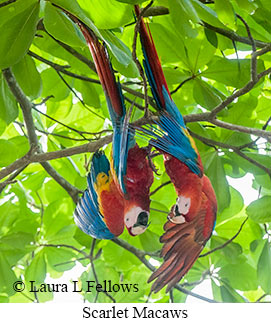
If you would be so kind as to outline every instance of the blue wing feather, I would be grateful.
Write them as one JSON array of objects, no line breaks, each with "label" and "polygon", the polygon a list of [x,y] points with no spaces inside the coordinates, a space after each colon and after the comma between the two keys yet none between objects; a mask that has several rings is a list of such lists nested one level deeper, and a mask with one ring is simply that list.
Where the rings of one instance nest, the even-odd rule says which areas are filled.
[{"label": "blue wing feather", "polygon": [[134,127],[138,130],[146,137],[149,139],[149,143],[153,146],[175,157],[188,166],[190,170],[199,176],[202,176],[202,171],[199,166],[198,159],[198,154],[192,146],[190,141],[183,129],[178,123],[172,116],[165,112],[161,112],[159,119],[156,123],[159,127],[158,129],[156,126]]},{"label": "blue wing feather", "polygon": [[109,174],[110,168],[109,162],[104,153],[100,152],[96,152],[93,156],[91,170],[87,177],[88,187],[79,201],[74,212],[74,219],[76,224],[82,231],[91,236],[97,239],[111,239],[115,237],[109,230],[103,220],[103,216],[99,210],[99,206],[97,193],[96,193],[94,184],[96,181],[98,174],[102,172]]},{"label": "blue wing feather", "polygon": [[127,192],[124,179],[127,172],[127,161],[129,149],[135,145],[135,140],[133,131],[128,127],[129,119],[127,115],[122,92],[118,81],[118,85],[120,100],[122,104],[123,115],[119,116],[115,111],[109,98],[107,100],[108,107],[113,127],[113,138],[112,142],[113,160],[113,165],[116,176],[123,194],[126,194]]}]

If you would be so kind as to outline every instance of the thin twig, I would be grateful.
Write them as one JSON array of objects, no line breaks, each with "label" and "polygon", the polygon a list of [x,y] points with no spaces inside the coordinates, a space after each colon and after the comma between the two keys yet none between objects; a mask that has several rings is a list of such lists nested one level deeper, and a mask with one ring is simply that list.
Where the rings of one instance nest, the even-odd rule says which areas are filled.
[{"label": "thin twig", "polygon": [[163,183],[154,190],[151,192],[150,191],[150,196],[153,195],[162,188],[167,185],[171,184],[171,183],[170,179],[169,181]]},{"label": "thin twig", "polygon": [[71,245],[63,244],[39,244],[38,246],[48,247],[59,248],[63,247],[66,248],[71,249],[81,254],[85,257],[88,258],[88,254],[82,250],[79,249]]},{"label": "thin twig", "polygon": [[1,8],[8,5],[17,1],[18,0],[10,0],[6,1],[0,4],[0,8]]},{"label": "thin twig", "polygon": [[1,194],[3,190],[4,190],[7,185],[13,184],[17,182],[15,179],[27,166],[25,166],[20,168],[15,172],[5,181],[0,183],[0,194]]},{"label": "thin twig", "polygon": [[175,93],[187,82],[194,79],[194,78],[197,76],[193,75],[189,77],[180,83],[175,89],[170,92],[172,96],[174,93]]},{"label": "thin twig", "polygon": [[257,56],[255,55],[256,51],[257,50],[255,41],[251,33],[250,28],[246,22],[240,15],[236,14],[237,18],[241,20],[243,24],[244,24],[247,31],[248,37],[250,39],[252,48],[251,66],[251,82],[252,80],[255,84],[257,81]]},{"label": "thin twig", "polygon": [[246,217],[244,221],[242,223],[238,231],[233,237],[223,244],[211,250],[210,251],[200,255],[199,257],[204,257],[211,254],[212,253],[216,251],[224,248],[234,240],[240,233],[243,227],[248,219],[248,217]]},{"label": "thin twig", "polygon": [[220,142],[207,138],[201,136],[191,131],[190,130],[190,134],[195,138],[201,141],[205,144],[209,146],[215,147],[216,146],[223,148],[230,149],[236,153],[236,154],[250,162],[252,164],[258,167],[264,171],[270,176],[271,176],[271,169],[267,167],[253,159],[248,156],[243,152],[239,149],[241,148],[235,146]]},{"label": "thin twig", "polygon": [[[93,239],[92,241],[90,253],[89,257],[93,274],[95,279],[96,284],[98,285],[99,283],[98,277],[96,272],[93,260],[94,260],[94,251],[96,239]],[[113,303],[116,303],[116,301],[106,290],[102,290],[103,293],[113,301]],[[94,303],[96,303],[98,298],[99,292],[97,291],[95,296]]]}]

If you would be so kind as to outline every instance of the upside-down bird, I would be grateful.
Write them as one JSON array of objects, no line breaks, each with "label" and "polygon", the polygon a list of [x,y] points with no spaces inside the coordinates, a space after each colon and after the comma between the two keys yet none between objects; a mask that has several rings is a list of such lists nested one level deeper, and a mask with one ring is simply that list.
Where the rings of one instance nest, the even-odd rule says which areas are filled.
[{"label": "upside-down bird", "polygon": [[158,278],[152,286],[152,290],[157,292],[168,283],[167,291],[186,274],[198,257],[201,251],[211,235],[215,224],[217,205],[215,194],[210,181],[203,173],[203,165],[194,141],[187,129],[182,116],[171,97],[157,53],[151,34],[140,15],[139,7],[135,6],[136,16],[140,19],[139,30],[144,59],[143,64],[159,114],[158,126],[136,127],[135,129],[149,137],[149,143],[163,153],[165,168],[175,188],[178,198],[168,217],[168,222],[164,225],[165,232],[161,239],[164,244],[162,251],[164,262],[162,266],[150,277],[149,281]]},{"label": "upside-down bird", "polygon": [[93,58],[96,69],[105,94],[108,108],[113,127],[113,138],[110,164],[112,176],[116,186],[123,199],[124,215],[124,223],[130,234],[134,236],[143,233],[148,226],[150,202],[149,191],[153,181],[153,172],[147,157],[149,152],[147,148],[140,148],[135,141],[135,135],[129,126],[129,116],[126,110],[120,83],[116,81],[113,70],[105,44],[100,41],[91,29],[76,19],[77,22],[85,38]]}]

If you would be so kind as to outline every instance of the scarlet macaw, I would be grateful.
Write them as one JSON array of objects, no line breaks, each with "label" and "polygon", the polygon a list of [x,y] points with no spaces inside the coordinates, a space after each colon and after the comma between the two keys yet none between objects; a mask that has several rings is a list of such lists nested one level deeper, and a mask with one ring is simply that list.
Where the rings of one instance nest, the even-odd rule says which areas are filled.
[{"label": "scarlet macaw", "polygon": [[148,150],[144,148],[140,148],[135,141],[134,133],[129,127],[129,118],[124,104],[124,100],[120,84],[115,78],[106,47],[98,39],[92,30],[82,23],[78,23],[89,47],[91,53],[105,94],[110,115],[113,127],[113,136],[111,158],[111,171],[116,185],[123,199],[124,211],[124,223],[127,228],[129,233],[134,236],[144,232],[148,225],[150,201],[149,194],[149,190],[153,180],[153,173],[146,157],[148,154]]},{"label": "scarlet macaw", "polygon": [[[211,235],[215,223],[217,206],[216,197],[209,179],[203,173],[203,166],[193,138],[190,135],[186,127],[182,116],[171,97],[156,50],[150,33],[147,29],[141,17],[139,32],[144,58],[143,65],[155,100],[159,111],[159,120],[157,123],[160,129],[155,127],[135,128],[146,134],[150,138],[150,144],[162,152],[164,156],[164,162],[166,171],[175,187],[178,196],[176,204],[172,208],[168,218],[169,221],[164,225],[165,233],[160,239],[164,244],[162,251],[162,255],[164,259],[163,265],[150,277],[149,282],[158,277],[157,281],[152,286],[152,291],[158,291],[168,283],[168,290],[185,275],[198,257],[201,251]],[[139,17],[140,11],[138,6],[135,6],[136,15]]]},{"label": "scarlet macaw", "polygon": [[77,225],[82,231],[91,236],[98,239],[111,239],[121,234],[124,228],[124,201],[116,186],[111,173],[109,161],[103,152],[99,151],[94,154],[92,159],[90,172],[87,177],[88,187],[79,201],[74,212],[74,218]]}]

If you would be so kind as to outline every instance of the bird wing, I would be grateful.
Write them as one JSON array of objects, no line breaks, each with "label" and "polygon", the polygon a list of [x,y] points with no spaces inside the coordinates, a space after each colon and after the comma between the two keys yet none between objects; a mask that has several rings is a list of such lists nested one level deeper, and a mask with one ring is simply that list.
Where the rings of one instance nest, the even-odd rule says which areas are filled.
[{"label": "bird wing", "polygon": [[[103,152],[96,152],[93,156],[91,167],[91,170],[87,177],[88,187],[79,201],[74,212],[74,218],[75,222],[80,229],[87,234],[98,239],[111,239],[122,233],[124,227],[123,220],[123,207],[122,200],[117,190],[112,191],[112,180],[110,184],[110,164]],[[115,213],[113,209],[108,210],[108,206],[112,208],[112,201],[114,208],[118,208]]]}]

